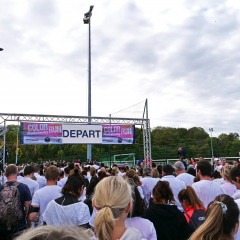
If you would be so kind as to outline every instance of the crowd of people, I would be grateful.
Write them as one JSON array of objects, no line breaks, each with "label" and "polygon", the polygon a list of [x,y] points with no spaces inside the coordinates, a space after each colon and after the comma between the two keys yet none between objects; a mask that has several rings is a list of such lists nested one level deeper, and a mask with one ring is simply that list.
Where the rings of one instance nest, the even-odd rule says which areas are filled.
[{"label": "crowd of people", "polygon": [[193,158],[185,160],[183,155],[173,166],[167,164],[163,166],[152,163],[152,168],[145,167],[143,160],[138,167],[118,166],[113,164],[109,167],[96,161],[83,164],[75,160],[71,163],[61,162],[43,162],[39,164],[32,163],[17,165],[13,164],[5,165],[0,189],[0,238],[4,240],[12,239],[21,240],[38,240],[42,239],[51,240],[91,240],[144,240],[225,240],[240,239],[239,224],[240,190],[240,166],[238,158],[232,163],[227,162],[225,158],[220,159],[213,155],[214,165],[202,157],[197,161]]}]

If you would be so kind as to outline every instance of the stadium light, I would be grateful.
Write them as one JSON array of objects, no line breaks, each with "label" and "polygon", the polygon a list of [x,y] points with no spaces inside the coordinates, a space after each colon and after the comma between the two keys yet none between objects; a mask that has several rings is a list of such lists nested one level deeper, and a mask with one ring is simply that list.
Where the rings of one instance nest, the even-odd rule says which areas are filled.
[{"label": "stadium light", "polygon": [[3,51],[5,49],[1,48],[0,47],[0,51]]},{"label": "stadium light", "polygon": [[[212,158],[213,156],[213,150],[212,137],[213,128],[209,128],[209,130],[211,133],[211,144],[212,154]],[[211,158],[212,159],[212,163],[213,163],[213,159]]]},{"label": "stadium light", "polygon": [[[92,11],[94,6],[92,4],[88,12],[84,14],[83,23],[89,25],[89,46],[88,63],[88,117],[90,117],[91,117],[91,27],[90,20],[92,15]],[[91,144],[88,144],[87,147],[87,157],[91,163],[92,160],[92,155]],[[88,122],[90,125],[92,119],[88,118]]]}]

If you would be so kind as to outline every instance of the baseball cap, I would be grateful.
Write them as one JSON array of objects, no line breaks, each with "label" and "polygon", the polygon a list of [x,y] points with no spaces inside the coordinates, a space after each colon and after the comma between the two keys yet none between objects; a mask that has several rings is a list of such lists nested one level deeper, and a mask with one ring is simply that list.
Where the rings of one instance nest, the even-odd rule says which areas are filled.
[{"label": "baseball cap", "polygon": [[214,162],[217,161],[221,162],[222,161],[218,158],[216,158],[215,157]]},{"label": "baseball cap", "polygon": [[181,144],[180,147],[183,147]]}]

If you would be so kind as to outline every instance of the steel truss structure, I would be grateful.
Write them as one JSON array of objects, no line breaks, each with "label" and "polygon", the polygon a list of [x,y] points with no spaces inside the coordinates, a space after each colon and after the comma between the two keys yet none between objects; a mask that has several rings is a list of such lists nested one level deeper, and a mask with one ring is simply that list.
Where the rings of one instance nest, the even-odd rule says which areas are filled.
[{"label": "steel truss structure", "polygon": [[6,134],[7,128],[5,123],[9,121],[26,122],[50,122],[54,123],[58,122],[62,123],[85,124],[89,124],[90,121],[92,125],[93,124],[121,124],[140,125],[143,127],[143,131],[144,153],[144,158],[146,159],[151,158],[151,145],[150,124],[150,120],[145,118],[122,118],[102,117],[98,117],[76,116],[50,115],[25,114],[18,114],[0,113],[0,125],[4,124],[4,126],[0,128],[0,151],[3,150],[3,159],[1,160],[5,165],[5,156]]}]

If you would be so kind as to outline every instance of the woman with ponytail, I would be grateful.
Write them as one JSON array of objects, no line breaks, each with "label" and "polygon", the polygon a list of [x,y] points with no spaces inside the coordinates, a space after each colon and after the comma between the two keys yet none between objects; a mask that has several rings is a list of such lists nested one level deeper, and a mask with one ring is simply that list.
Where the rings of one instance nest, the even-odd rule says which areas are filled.
[{"label": "woman with ponytail", "polygon": [[142,237],[139,231],[131,227],[127,228],[125,226],[125,221],[131,209],[132,205],[131,187],[127,182],[121,178],[112,176],[112,177],[105,178],[99,182],[100,183],[96,186],[95,193],[93,199],[93,206],[98,212],[95,217],[94,222],[94,229],[97,236],[98,240],[125,240],[129,239],[134,240],[141,240]]},{"label": "woman with ponytail", "polygon": [[43,219],[47,225],[53,225],[57,226],[62,225],[83,226],[87,228],[90,227],[88,223],[90,219],[90,214],[88,206],[84,203],[77,200],[83,195],[84,189],[85,180],[83,176],[79,174],[78,168],[75,168],[73,173],[69,175],[67,181],[62,189],[63,196],[54,200],[50,201],[43,215]]},{"label": "woman with ponytail", "polygon": [[151,221],[156,229],[157,237],[158,240],[183,240],[187,239],[190,235],[189,226],[184,215],[178,208],[175,204],[174,196],[169,184],[169,182],[159,180],[153,189],[153,203],[150,203],[149,209],[146,209],[143,217]]},{"label": "woman with ponytail", "polygon": [[223,194],[216,197],[214,201],[209,204],[206,214],[206,219],[204,223],[197,229],[191,237],[190,240],[234,240],[234,237],[238,230],[239,222],[239,210],[237,205],[233,199],[229,195]]},{"label": "woman with ponytail", "polygon": [[205,219],[205,212],[206,210],[202,202],[198,197],[196,193],[192,187],[191,186],[187,186],[186,188],[181,190],[178,195],[178,197],[179,201],[185,212],[185,216],[190,228],[191,233],[193,233],[200,225],[204,223]]}]

